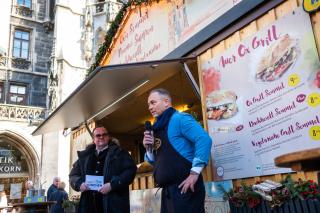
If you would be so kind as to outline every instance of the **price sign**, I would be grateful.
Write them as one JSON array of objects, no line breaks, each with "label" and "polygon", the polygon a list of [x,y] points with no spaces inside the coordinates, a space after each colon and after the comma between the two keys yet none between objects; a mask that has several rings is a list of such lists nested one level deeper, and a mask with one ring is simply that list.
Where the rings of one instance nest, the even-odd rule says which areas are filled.
[{"label": "price sign", "polygon": [[314,126],[310,128],[309,133],[310,137],[314,140],[320,140],[320,126]]},{"label": "price sign", "polygon": [[289,75],[288,80],[288,85],[292,87],[294,87],[298,85],[299,85],[299,84],[301,80],[300,81],[300,77],[299,75],[294,73],[294,74]]},{"label": "price sign", "polygon": [[318,93],[311,93],[308,97],[307,99],[308,103],[309,106],[314,107],[315,107],[320,104],[320,94]]}]

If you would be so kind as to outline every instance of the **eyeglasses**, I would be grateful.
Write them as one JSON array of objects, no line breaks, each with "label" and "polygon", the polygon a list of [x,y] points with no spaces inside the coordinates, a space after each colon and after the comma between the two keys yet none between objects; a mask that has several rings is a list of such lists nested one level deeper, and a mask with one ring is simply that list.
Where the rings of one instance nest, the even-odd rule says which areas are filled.
[{"label": "eyeglasses", "polygon": [[95,137],[97,138],[104,137],[108,136],[108,133],[103,133],[101,134],[96,134]]}]

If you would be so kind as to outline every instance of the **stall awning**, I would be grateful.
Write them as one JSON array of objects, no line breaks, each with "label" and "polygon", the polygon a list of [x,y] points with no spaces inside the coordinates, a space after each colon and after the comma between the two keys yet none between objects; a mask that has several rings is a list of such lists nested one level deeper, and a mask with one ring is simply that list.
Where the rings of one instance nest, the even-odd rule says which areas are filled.
[{"label": "stall awning", "polygon": [[181,58],[179,59],[152,61],[118,65],[112,65],[98,68],[61,104],[54,110],[46,120],[45,119],[31,135],[37,135],[62,130],[66,128],[73,128],[93,119],[99,120],[122,106],[128,101],[133,99],[146,92],[157,85],[180,71],[184,68],[184,63],[190,63],[195,62],[196,58]]}]

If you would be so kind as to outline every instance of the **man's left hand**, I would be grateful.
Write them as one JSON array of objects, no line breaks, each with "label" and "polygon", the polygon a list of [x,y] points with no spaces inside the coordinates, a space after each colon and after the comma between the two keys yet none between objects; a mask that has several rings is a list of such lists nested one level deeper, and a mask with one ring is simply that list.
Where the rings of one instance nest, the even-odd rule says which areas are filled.
[{"label": "man's left hand", "polygon": [[104,194],[104,195],[109,193],[111,190],[111,184],[109,183],[107,183],[103,185],[99,190],[100,193]]},{"label": "man's left hand", "polygon": [[181,194],[183,194],[187,192],[189,188],[190,188],[193,193],[194,191],[194,186],[197,180],[198,180],[199,174],[193,174],[195,173],[191,174],[177,187],[182,188],[181,190]]}]

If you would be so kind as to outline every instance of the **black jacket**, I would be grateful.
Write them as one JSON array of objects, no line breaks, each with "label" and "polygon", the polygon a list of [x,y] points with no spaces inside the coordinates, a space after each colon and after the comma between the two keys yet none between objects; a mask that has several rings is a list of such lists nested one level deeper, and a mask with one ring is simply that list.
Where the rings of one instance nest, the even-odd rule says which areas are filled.
[{"label": "black jacket", "polygon": [[50,213],[64,213],[64,208],[63,210],[62,205],[63,201],[68,199],[68,195],[66,191],[63,189],[58,189],[52,193],[51,196],[51,201],[56,201],[57,203],[53,205],[50,209]]},{"label": "black jacket", "polygon": [[[134,161],[126,150],[124,150],[114,143],[110,141],[108,145],[108,150],[104,165],[103,172],[105,183],[110,182],[112,190],[108,194],[103,196],[103,208],[105,213],[130,213],[129,192],[129,186],[132,182],[135,176],[137,168]],[[85,173],[89,157],[95,150],[95,144],[91,144],[83,151],[78,151],[78,159],[73,165],[73,167],[69,175],[69,179],[71,187],[76,191],[80,191],[80,186],[85,180]],[[79,211],[77,212],[90,212],[91,209],[86,209],[88,203],[92,201],[85,196],[85,193],[82,193],[80,198]]]},{"label": "black jacket", "polygon": [[49,188],[47,192],[47,197],[48,201],[51,201],[51,197],[52,193],[58,190],[57,187],[57,185],[56,187],[53,183]]}]

